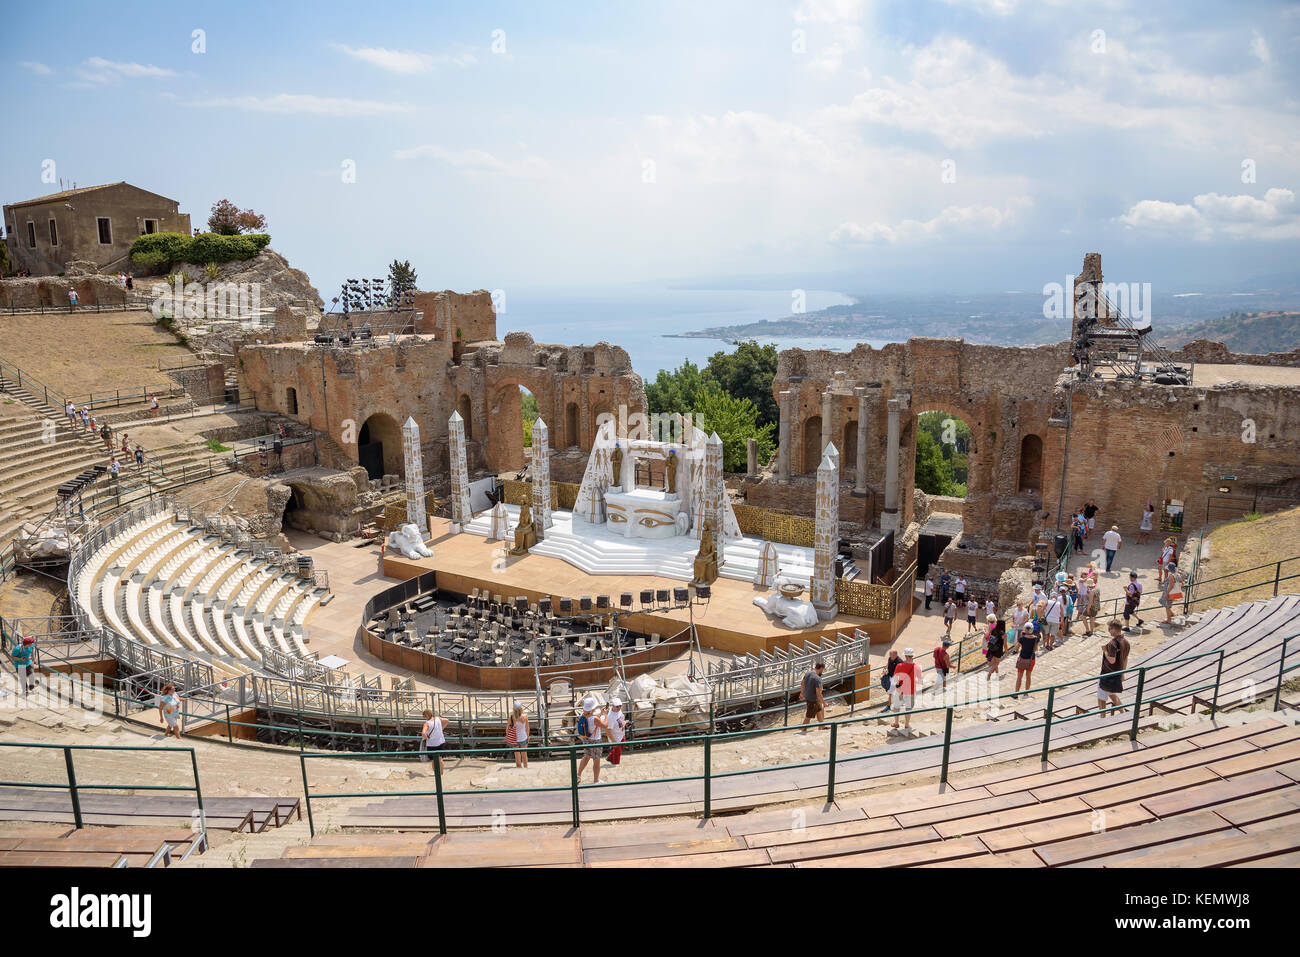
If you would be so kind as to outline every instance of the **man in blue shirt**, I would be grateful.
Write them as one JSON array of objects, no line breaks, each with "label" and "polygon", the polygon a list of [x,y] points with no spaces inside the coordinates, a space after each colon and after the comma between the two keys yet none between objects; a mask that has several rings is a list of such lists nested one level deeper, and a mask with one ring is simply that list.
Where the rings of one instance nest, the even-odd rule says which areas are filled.
[{"label": "man in blue shirt", "polygon": [[36,683],[34,668],[34,653],[35,639],[31,637],[19,638],[10,654],[18,676],[20,686],[26,693],[35,689]]}]

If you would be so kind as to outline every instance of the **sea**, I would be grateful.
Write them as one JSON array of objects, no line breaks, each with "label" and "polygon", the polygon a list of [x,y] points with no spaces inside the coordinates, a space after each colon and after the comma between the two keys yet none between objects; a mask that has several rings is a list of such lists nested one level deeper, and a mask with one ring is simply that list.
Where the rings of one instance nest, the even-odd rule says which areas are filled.
[{"label": "sea", "polygon": [[[791,290],[736,290],[686,289],[632,285],[625,288],[598,289],[512,288],[498,298],[498,338],[511,331],[526,331],[542,344],[591,345],[602,340],[627,349],[634,371],[651,382],[660,370],[674,370],[688,359],[702,368],[717,351],[734,351],[735,344],[712,338],[676,338],[676,334],[790,316],[794,309]],[[755,337],[760,344],[773,343],[779,350],[792,347],[849,351],[857,342],[842,338]],[[809,312],[854,301],[836,291],[805,290],[803,307]]]}]

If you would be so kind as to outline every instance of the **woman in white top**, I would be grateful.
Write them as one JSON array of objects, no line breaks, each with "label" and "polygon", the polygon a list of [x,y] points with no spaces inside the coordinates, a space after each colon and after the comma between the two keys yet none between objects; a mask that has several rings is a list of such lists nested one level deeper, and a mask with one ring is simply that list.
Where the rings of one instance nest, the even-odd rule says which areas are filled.
[{"label": "woman in white top", "polygon": [[[507,743],[522,748],[527,746],[529,731],[528,721],[521,704],[515,703],[506,737]],[[528,768],[528,752],[524,750],[518,750],[514,752],[515,764],[517,768]]]},{"label": "woman in white top", "polygon": [[1167,570],[1176,560],[1175,538],[1171,537],[1166,539],[1157,563],[1158,583],[1163,584],[1166,578]]},{"label": "woman in white top", "polygon": [[445,747],[446,742],[444,730],[447,725],[447,719],[435,716],[432,710],[426,708],[422,713],[425,720],[421,734],[421,747],[424,751],[433,752],[432,759],[437,762],[436,766],[438,773],[442,773],[442,765],[440,756],[436,753]]},{"label": "woman in white top", "polygon": [[1021,633],[1030,617],[1029,611],[1025,608],[1023,599],[1018,599],[1010,614],[1011,622],[1011,627],[1008,632],[1007,642],[1009,647],[1017,644]]},{"label": "woman in white top", "polygon": [[1153,529],[1154,506],[1148,503],[1143,512],[1140,523],[1137,544],[1142,545],[1146,544]]},{"label": "woman in white top", "polygon": [[1087,575],[1081,573],[1077,585],[1076,617],[1082,620],[1085,636],[1091,636],[1095,629],[1095,623],[1096,607],[1099,603],[1097,593],[1097,587]]}]

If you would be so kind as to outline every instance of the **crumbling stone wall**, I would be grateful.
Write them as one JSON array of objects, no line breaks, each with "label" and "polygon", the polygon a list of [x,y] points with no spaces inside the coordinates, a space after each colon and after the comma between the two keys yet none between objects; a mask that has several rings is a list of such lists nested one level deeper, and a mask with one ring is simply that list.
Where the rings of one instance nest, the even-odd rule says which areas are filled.
[{"label": "crumbling stone wall", "polygon": [[1232,352],[1225,343],[1203,339],[1196,339],[1186,345],[1181,349],[1173,353],[1175,359],[1186,362],[1221,364],[1235,364],[1292,367],[1300,367],[1300,347],[1284,353],[1253,354]]}]

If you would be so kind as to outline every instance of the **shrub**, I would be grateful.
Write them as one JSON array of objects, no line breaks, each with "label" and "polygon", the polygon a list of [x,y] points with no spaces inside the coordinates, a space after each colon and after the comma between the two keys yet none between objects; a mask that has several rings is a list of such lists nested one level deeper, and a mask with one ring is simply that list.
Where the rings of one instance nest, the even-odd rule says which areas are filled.
[{"label": "shrub", "polygon": [[208,262],[204,267],[204,274],[209,279],[216,279],[220,271],[219,265],[215,262]]},{"label": "shrub", "polygon": [[130,255],[133,262],[142,268],[162,270],[181,262],[200,262],[214,264],[253,258],[270,242],[270,235],[262,233],[226,236],[208,232],[194,237],[179,233],[155,233],[138,237],[132,244]]}]

